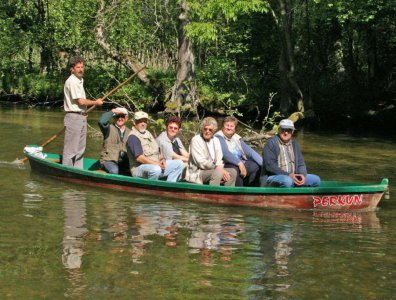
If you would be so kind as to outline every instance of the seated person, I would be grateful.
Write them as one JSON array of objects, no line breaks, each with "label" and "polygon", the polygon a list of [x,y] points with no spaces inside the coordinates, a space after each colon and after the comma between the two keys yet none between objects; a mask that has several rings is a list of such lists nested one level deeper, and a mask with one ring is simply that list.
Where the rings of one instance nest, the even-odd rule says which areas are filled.
[{"label": "seated person", "polygon": [[208,117],[203,119],[200,125],[200,133],[192,138],[190,146],[190,155],[186,172],[186,181],[202,184],[207,183],[210,185],[220,185],[223,181],[225,186],[235,186],[236,174],[237,176],[235,169],[229,168],[224,168],[223,160],[222,159],[223,155],[221,149],[220,141],[214,135],[214,133],[217,129],[217,122],[213,117]]},{"label": "seated person", "polygon": [[241,139],[243,138],[236,133],[236,129],[238,121],[234,116],[229,116],[223,119],[222,129],[214,135],[219,138],[221,144],[223,155],[223,160],[226,168],[232,168],[237,171],[236,186],[258,186],[262,163],[262,157]]},{"label": "seated person", "polygon": [[[104,139],[100,158],[100,162],[103,169],[112,174],[129,174],[129,164],[126,149],[126,141],[131,130],[125,126],[128,119],[128,111],[122,107],[118,107],[107,112],[103,113],[98,123]],[[113,122],[109,122],[112,120],[113,118]]]},{"label": "seated person", "polygon": [[189,154],[186,150],[180,139],[177,135],[181,127],[181,119],[176,116],[170,116],[166,122],[166,131],[162,132],[156,139],[159,146],[162,154],[166,160],[176,159],[180,159],[187,165]]},{"label": "seated person", "polygon": [[132,176],[153,179],[157,179],[166,178],[167,181],[176,182],[179,178],[183,170],[183,161],[178,159],[176,160],[166,160],[161,154],[157,143],[151,133],[147,130],[148,114],[141,111],[139,111],[134,114],[134,124],[127,140],[127,150],[131,174]]},{"label": "seated person", "polygon": [[316,187],[320,185],[320,179],[317,175],[311,174],[307,174],[306,166],[299,146],[296,140],[292,138],[294,131],[294,123],[288,119],[284,119],[279,123],[278,134],[269,139],[263,149],[263,167],[260,185],[265,186],[293,187],[296,186],[309,186]]}]

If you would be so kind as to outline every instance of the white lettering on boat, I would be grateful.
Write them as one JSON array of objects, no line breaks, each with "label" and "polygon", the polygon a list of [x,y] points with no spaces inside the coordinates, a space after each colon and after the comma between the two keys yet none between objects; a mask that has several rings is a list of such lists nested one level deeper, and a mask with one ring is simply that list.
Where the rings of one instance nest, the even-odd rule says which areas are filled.
[{"label": "white lettering on boat", "polygon": [[359,195],[342,195],[320,196],[313,196],[313,202],[314,208],[318,207],[319,206],[325,207],[332,206],[344,206],[357,205],[361,205],[363,202],[363,195],[361,194]]}]

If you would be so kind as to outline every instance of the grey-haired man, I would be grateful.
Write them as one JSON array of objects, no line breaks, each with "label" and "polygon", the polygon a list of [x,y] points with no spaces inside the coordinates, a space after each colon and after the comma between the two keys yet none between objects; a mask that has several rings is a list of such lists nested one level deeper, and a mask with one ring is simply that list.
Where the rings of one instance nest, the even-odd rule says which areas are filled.
[{"label": "grey-haired man", "polygon": [[284,119],[279,123],[278,134],[268,140],[263,150],[263,168],[262,175],[260,179],[260,186],[267,186],[291,187],[298,186],[310,186],[315,187],[320,185],[320,179],[317,175],[311,174],[307,174],[306,166],[299,146],[296,140],[292,138],[295,129],[294,124],[290,119]]}]

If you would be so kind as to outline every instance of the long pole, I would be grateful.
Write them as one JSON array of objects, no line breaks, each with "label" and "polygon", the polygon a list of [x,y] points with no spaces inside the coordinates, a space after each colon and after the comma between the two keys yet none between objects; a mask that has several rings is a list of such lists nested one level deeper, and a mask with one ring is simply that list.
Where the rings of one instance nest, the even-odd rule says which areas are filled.
[{"label": "long pole", "polygon": [[[110,91],[104,95],[101,99],[104,100],[113,94],[119,89],[123,86],[129,81],[133,78],[141,71],[146,68],[144,66],[136,72],[124,81],[118,85]],[[63,127],[60,131],[41,144],[40,147],[44,147],[50,143],[65,132],[65,127]],[[20,161],[22,164],[26,162],[28,160],[27,156]],[[93,110],[96,106],[94,105],[87,110],[87,113]]]}]

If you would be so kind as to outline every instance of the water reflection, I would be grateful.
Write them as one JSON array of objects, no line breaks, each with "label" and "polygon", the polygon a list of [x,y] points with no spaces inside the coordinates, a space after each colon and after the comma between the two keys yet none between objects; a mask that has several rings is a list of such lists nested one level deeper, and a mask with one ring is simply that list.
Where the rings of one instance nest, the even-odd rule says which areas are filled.
[{"label": "water reflection", "polygon": [[337,230],[358,231],[369,228],[372,229],[380,229],[381,226],[379,218],[377,216],[376,212],[343,212],[320,211],[312,213],[312,222],[315,224],[328,224],[334,226],[336,226]]},{"label": "water reflection", "polygon": [[69,279],[71,286],[66,293],[68,296],[79,295],[85,287],[82,283],[84,275],[81,271],[81,267],[84,253],[84,237],[88,231],[86,228],[86,195],[84,191],[69,190],[65,190],[62,195],[63,200],[64,222],[63,247],[62,262],[64,266],[69,272]]},{"label": "water reflection", "polygon": [[[274,255],[276,266],[276,272],[277,276],[289,276],[288,267],[288,259],[292,252],[291,244],[293,240],[293,228],[288,227],[284,227],[282,230],[275,232],[274,244],[274,248],[275,252]],[[287,284],[282,288],[287,288],[288,286]]]},{"label": "water reflection", "polygon": [[188,219],[188,223],[187,227],[190,231],[190,235],[188,238],[188,245],[190,248],[190,253],[196,254],[200,254],[200,263],[205,266],[211,266],[214,264],[213,257],[213,252],[220,252],[220,259],[224,262],[229,262],[234,249],[241,244],[239,237],[241,235],[245,232],[243,218],[224,214],[211,214],[208,220],[208,216],[201,216],[193,214]]},{"label": "water reflection", "polygon": [[[65,291],[67,297],[77,298],[87,293],[120,287],[126,285],[128,289],[133,290],[134,283],[139,282],[141,286],[158,287],[163,282],[145,284],[159,268],[164,277],[188,276],[189,284],[204,290],[208,289],[236,291],[237,287],[253,298],[262,299],[264,295],[282,296],[286,299],[294,293],[301,273],[311,266],[327,244],[321,239],[324,232],[330,240],[336,238],[346,239],[346,247],[328,247],[326,251],[348,255],[349,243],[350,239],[365,239],[358,250],[372,253],[371,244],[367,242],[366,229],[378,230],[381,226],[377,213],[289,211],[275,211],[208,206],[161,201],[142,196],[131,201],[117,193],[113,195],[92,190],[78,191],[68,189],[60,193],[63,199],[64,221],[63,225],[62,262],[67,274],[68,285]],[[37,199],[37,185],[32,183],[25,185],[29,188],[24,199]],[[97,275],[100,280],[100,284],[92,281]],[[171,288],[177,288],[177,283],[170,282]],[[89,214],[87,215],[87,197],[89,197]],[[310,236],[310,244],[306,242],[306,235]],[[220,288],[223,282],[233,282],[225,284]],[[87,251],[91,254],[84,258]],[[345,236],[340,237],[341,230]]]},{"label": "water reflection", "polygon": [[25,185],[26,190],[23,194],[23,207],[24,207],[26,211],[24,214],[25,217],[34,217],[33,210],[38,208],[37,204],[42,202],[43,201],[43,197],[40,192],[40,185],[37,183],[33,181],[27,181]]}]

